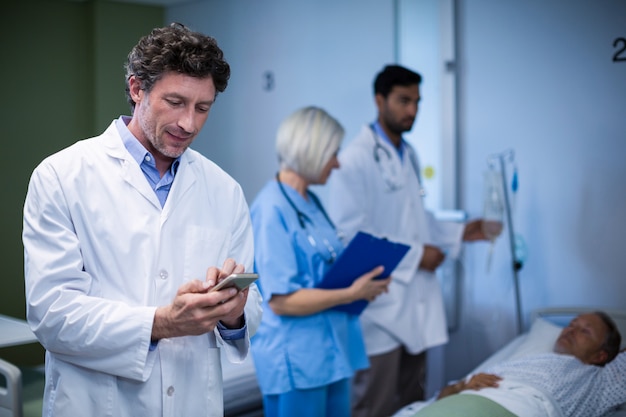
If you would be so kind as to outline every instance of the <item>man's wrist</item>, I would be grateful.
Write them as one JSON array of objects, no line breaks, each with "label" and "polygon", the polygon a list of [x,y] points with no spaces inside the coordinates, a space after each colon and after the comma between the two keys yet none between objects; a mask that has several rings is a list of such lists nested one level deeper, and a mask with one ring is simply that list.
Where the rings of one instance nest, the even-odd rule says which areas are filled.
[{"label": "man's wrist", "polygon": [[244,328],[246,323],[244,314],[243,314],[237,319],[237,323],[228,323],[220,320],[217,325],[220,326],[224,328],[224,329],[235,330]]},{"label": "man's wrist", "polygon": [[466,385],[464,380],[461,380],[457,382],[454,387],[456,392],[458,393],[466,389]]},{"label": "man's wrist", "polygon": [[221,322],[221,321],[217,323],[217,329],[221,336],[225,340],[240,340],[244,338],[247,332],[246,328],[246,324],[244,315],[242,315],[240,321],[240,326],[235,328],[230,328],[226,327],[226,324]]},{"label": "man's wrist", "polygon": [[151,342],[156,342],[163,338],[170,337],[166,333],[166,312],[165,307],[158,307],[155,311],[152,328],[151,337]]}]

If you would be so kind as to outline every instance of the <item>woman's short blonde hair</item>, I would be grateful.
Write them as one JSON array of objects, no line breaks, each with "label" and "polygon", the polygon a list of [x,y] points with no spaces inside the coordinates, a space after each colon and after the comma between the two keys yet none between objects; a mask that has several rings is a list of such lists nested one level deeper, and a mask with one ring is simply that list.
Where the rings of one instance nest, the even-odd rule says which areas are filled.
[{"label": "woman's short blonde hair", "polygon": [[279,126],[276,139],[276,149],[281,169],[290,169],[312,182],[318,180],[325,166],[338,151],[345,132],[341,124],[324,110],[313,106],[309,106],[298,110],[286,118]]}]

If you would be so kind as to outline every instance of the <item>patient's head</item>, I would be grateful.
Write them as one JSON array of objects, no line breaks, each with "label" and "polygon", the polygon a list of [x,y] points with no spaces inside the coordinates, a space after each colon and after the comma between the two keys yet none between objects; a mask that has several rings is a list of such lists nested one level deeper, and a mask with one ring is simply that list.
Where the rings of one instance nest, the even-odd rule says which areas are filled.
[{"label": "patient's head", "polygon": [[614,321],[604,312],[597,311],[595,312],[582,314],[573,319],[568,326],[563,329],[555,344],[554,352],[572,355],[578,358],[583,363],[602,366],[614,359],[618,353],[621,340],[621,336]]}]

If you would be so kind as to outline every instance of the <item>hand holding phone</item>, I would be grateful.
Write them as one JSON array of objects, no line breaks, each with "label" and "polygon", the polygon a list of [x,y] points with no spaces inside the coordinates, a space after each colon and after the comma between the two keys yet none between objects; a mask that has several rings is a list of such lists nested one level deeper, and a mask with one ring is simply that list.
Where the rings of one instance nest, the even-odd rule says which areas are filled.
[{"label": "hand holding phone", "polygon": [[227,277],[214,286],[210,291],[217,291],[224,288],[232,287],[236,287],[240,291],[246,288],[255,281],[259,278],[258,273],[235,273]]}]

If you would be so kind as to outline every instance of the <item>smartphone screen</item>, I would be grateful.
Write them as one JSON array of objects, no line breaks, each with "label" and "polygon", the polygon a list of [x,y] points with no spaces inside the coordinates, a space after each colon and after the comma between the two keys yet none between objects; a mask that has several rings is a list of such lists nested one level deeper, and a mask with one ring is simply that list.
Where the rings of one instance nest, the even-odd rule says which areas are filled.
[{"label": "smartphone screen", "polygon": [[218,283],[216,286],[211,289],[211,291],[217,291],[223,288],[234,287],[238,288],[240,291],[246,288],[260,277],[255,273],[235,273],[237,274],[232,274]]}]

